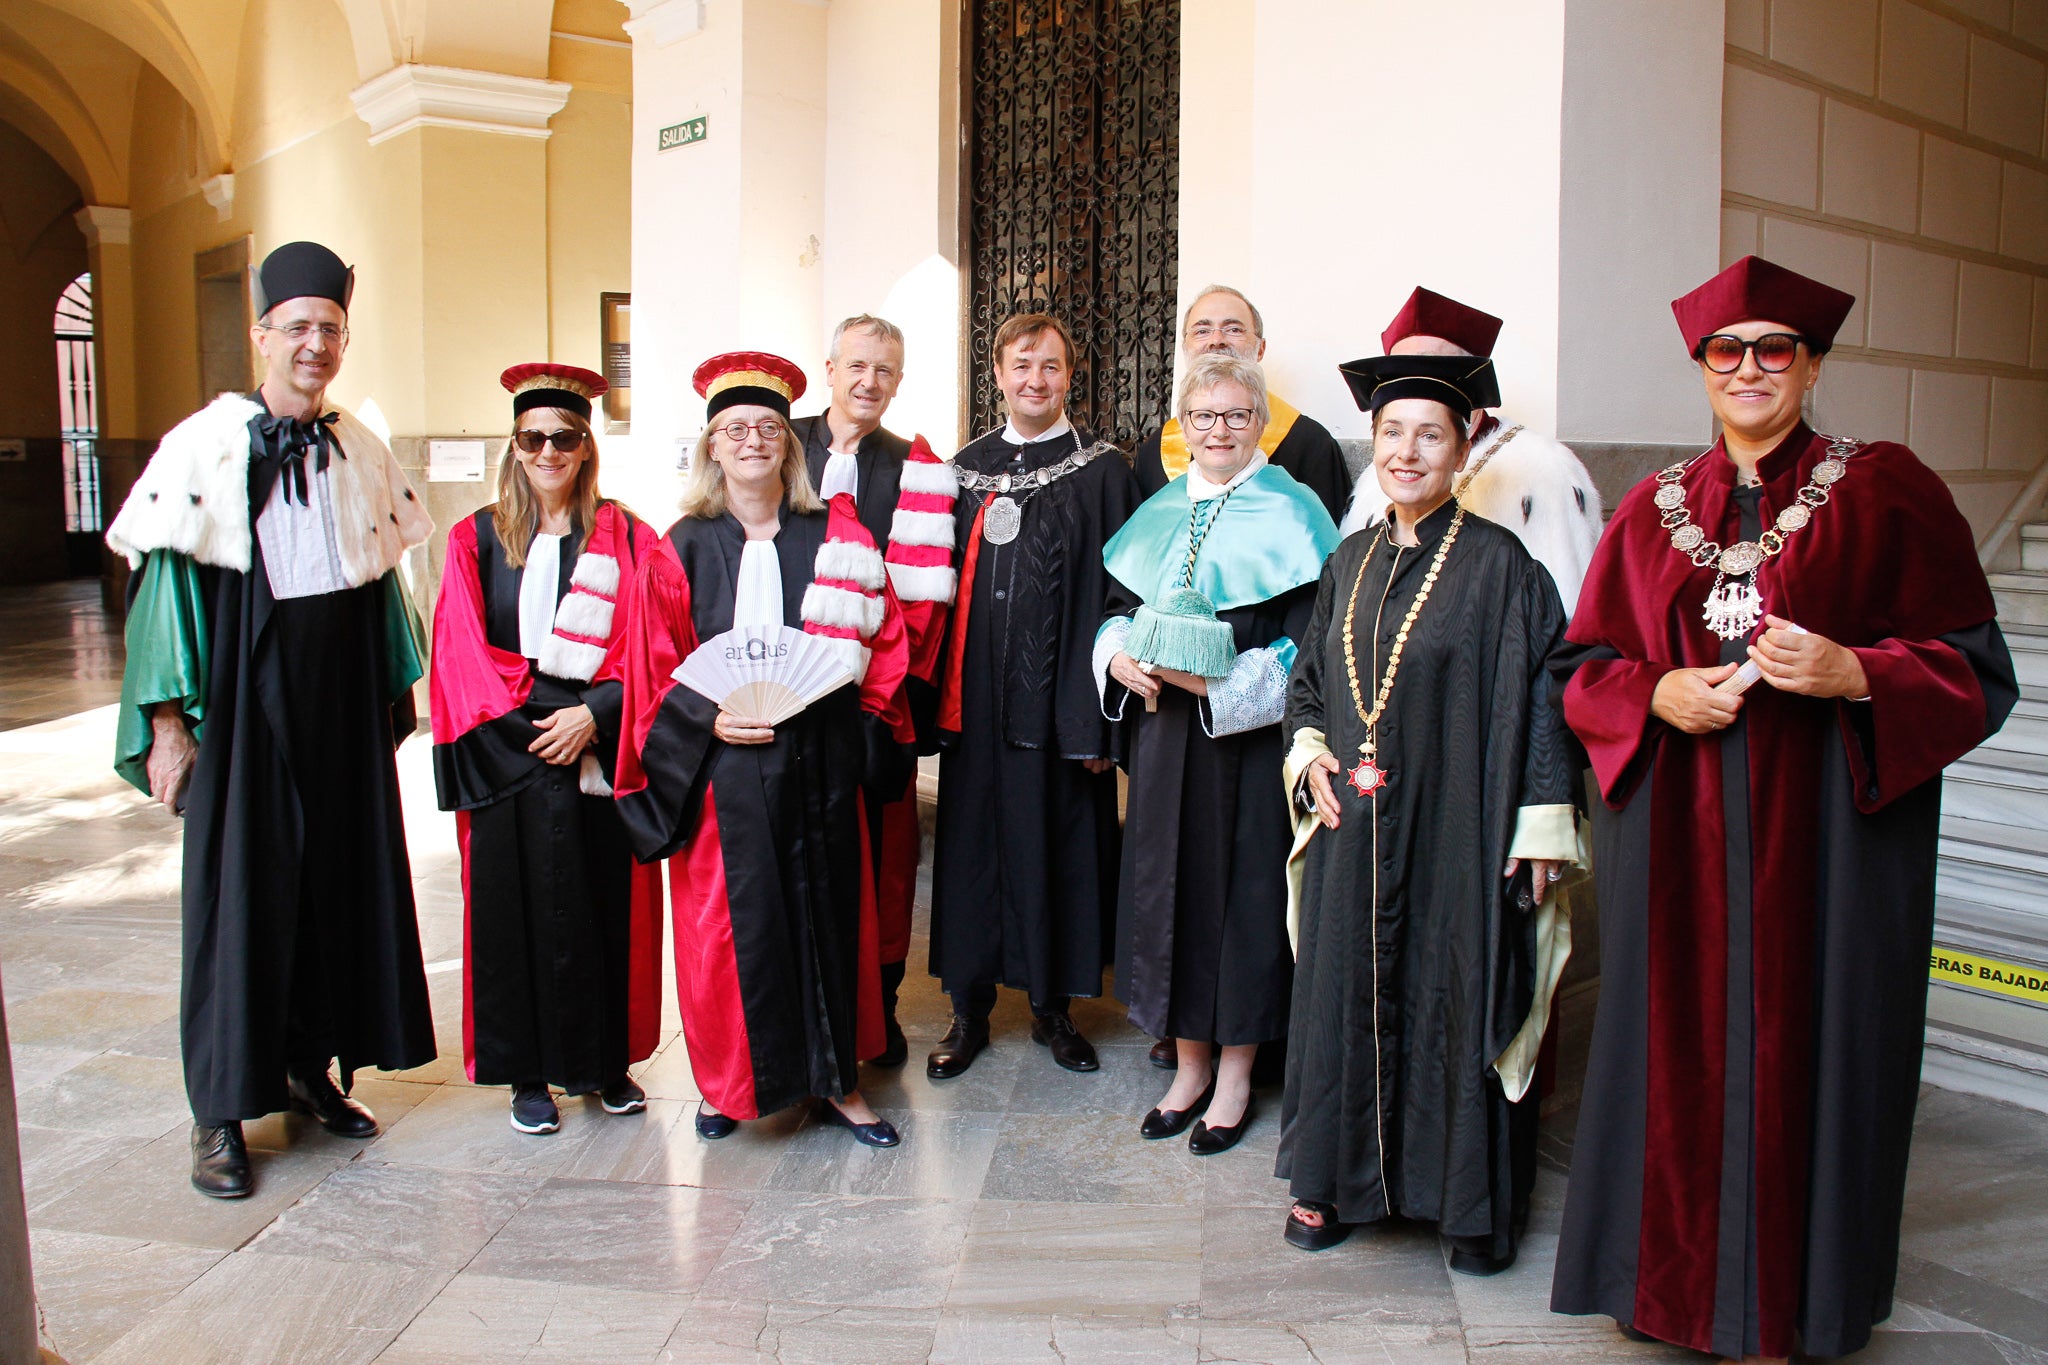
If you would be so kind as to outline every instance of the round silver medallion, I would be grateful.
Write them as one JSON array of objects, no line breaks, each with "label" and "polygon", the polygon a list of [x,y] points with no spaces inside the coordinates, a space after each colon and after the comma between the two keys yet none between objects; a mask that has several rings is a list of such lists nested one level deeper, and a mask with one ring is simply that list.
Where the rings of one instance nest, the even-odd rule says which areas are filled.
[{"label": "round silver medallion", "polygon": [[1705,538],[1705,532],[1697,525],[1684,525],[1674,531],[1671,538],[1674,548],[1683,553],[1689,553],[1698,548]]},{"label": "round silver medallion", "polygon": [[1810,474],[1810,481],[1824,487],[1840,480],[1846,472],[1845,462],[1830,456],[1818,463]]},{"label": "round silver medallion", "polygon": [[1777,515],[1775,523],[1779,532],[1788,534],[1804,527],[1811,520],[1811,509],[1802,503],[1793,503],[1780,511]]},{"label": "round silver medallion", "polygon": [[1654,493],[1653,500],[1658,508],[1668,511],[1673,510],[1683,505],[1685,500],[1685,489],[1677,483],[1665,483],[1660,485]]},{"label": "round silver medallion", "polygon": [[1015,539],[1021,527],[1021,508],[1016,501],[1005,495],[997,497],[988,506],[983,518],[983,537],[986,542],[1003,546]]},{"label": "round silver medallion", "polygon": [[1745,540],[1729,546],[1723,551],[1718,567],[1722,573],[1732,578],[1737,578],[1750,574],[1763,562],[1765,555],[1760,545]]}]

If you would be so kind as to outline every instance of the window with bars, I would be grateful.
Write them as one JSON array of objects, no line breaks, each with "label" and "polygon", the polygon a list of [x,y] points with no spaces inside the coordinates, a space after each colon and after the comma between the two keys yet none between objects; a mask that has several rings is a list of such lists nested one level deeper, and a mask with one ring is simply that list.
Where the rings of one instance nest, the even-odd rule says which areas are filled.
[{"label": "window with bars", "polygon": [[89,273],[80,275],[61,293],[52,322],[56,348],[60,409],[60,432],[65,490],[67,532],[96,533],[102,529],[98,463],[96,451],[97,426],[93,340],[92,278]]}]

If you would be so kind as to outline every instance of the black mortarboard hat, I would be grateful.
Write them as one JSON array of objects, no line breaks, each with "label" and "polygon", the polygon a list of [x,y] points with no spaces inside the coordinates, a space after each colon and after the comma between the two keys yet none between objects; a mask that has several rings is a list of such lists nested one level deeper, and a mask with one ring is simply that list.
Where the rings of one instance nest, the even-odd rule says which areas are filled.
[{"label": "black mortarboard hat", "polygon": [[354,271],[330,249],[318,243],[297,240],[274,249],[252,273],[252,291],[255,314],[259,319],[280,303],[299,297],[318,297],[331,300],[346,312],[353,292]]},{"label": "black mortarboard hat", "polygon": [[1425,398],[1449,406],[1460,418],[1468,418],[1475,409],[1497,407],[1501,400],[1492,360],[1485,357],[1419,355],[1367,357],[1340,365],[1340,370],[1360,409],[1376,414],[1386,403],[1403,398]]}]

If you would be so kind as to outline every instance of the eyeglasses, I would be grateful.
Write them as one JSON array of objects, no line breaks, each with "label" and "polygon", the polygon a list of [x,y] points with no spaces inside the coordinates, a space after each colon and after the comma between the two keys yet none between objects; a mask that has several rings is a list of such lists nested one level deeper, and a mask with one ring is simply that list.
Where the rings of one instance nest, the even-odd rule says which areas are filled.
[{"label": "eyeglasses", "polygon": [[1251,335],[1250,329],[1241,323],[1231,322],[1218,326],[1205,321],[1194,324],[1188,328],[1188,336],[1197,340],[1204,340],[1219,333],[1227,340],[1234,343],[1239,342]]},{"label": "eyeglasses", "polygon": [[552,444],[556,451],[562,453],[572,453],[583,447],[587,433],[571,428],[564,428],[549,432],[533,429],[518,429],[513,438],[520,451],[530,454],[538,453],[547,445]]},{"label": "eyeglasses", "polygon": [[264,330],[281,332],[291,341],[295,343],[302,341],[317,332],[325,343],[335,344],[345,340],[348,335],[348,328],[334,324],[317,324],[299,322],[281,326],[266,324],[257,324]]},{"label": "eyeglasses", "polygon": [[1212,410],[1192,410],[1184,414],[1185,424],[1196,432],[1206,432],[1211,430],[1220,416],[1228,430],[1245,431],[1251,424],[1255,416],[1253,409],[1235,408],[1220,412]]},{"label": "eyeglasses", "polygon": [[773,443],[782,437],[786,429],[785,424],[771,417],[752,424],[736,421],[720,426],[717,430],[736,444],[745,442],[750,432],[757,432],[764,442]]},{"label": "eyeglasses", "polygon": [[1784,372],[1795,362],[1799,345],[1807,339],[1798,334],[1773,332],[1749,341],[1731,334],[1714,334],[1701,338],[1695,354],[1713,372],[1723,374],[1733,373],[1742,367],[1746,354],[1753,352],[1758,365],[1764,372]]}]

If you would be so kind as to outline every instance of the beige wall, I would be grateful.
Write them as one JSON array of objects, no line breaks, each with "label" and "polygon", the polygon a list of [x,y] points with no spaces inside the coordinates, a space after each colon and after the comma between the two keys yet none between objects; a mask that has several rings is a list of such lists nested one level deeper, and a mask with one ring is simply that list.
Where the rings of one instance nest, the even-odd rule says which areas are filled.
[{"label": "beige wall", "polygon": [[2048,6],[2024,0],[1732,0],[1728,4],[1723,156],[1723,258],[1758,253],[1857,294],[1859,300],[1824,371],[1814,410],[1820,428],[1860,437],[1904,440],[1943,475],[1981,536],[2048,453],[2048,147],[2044,147],[2044,87],[2048,87]]}]

